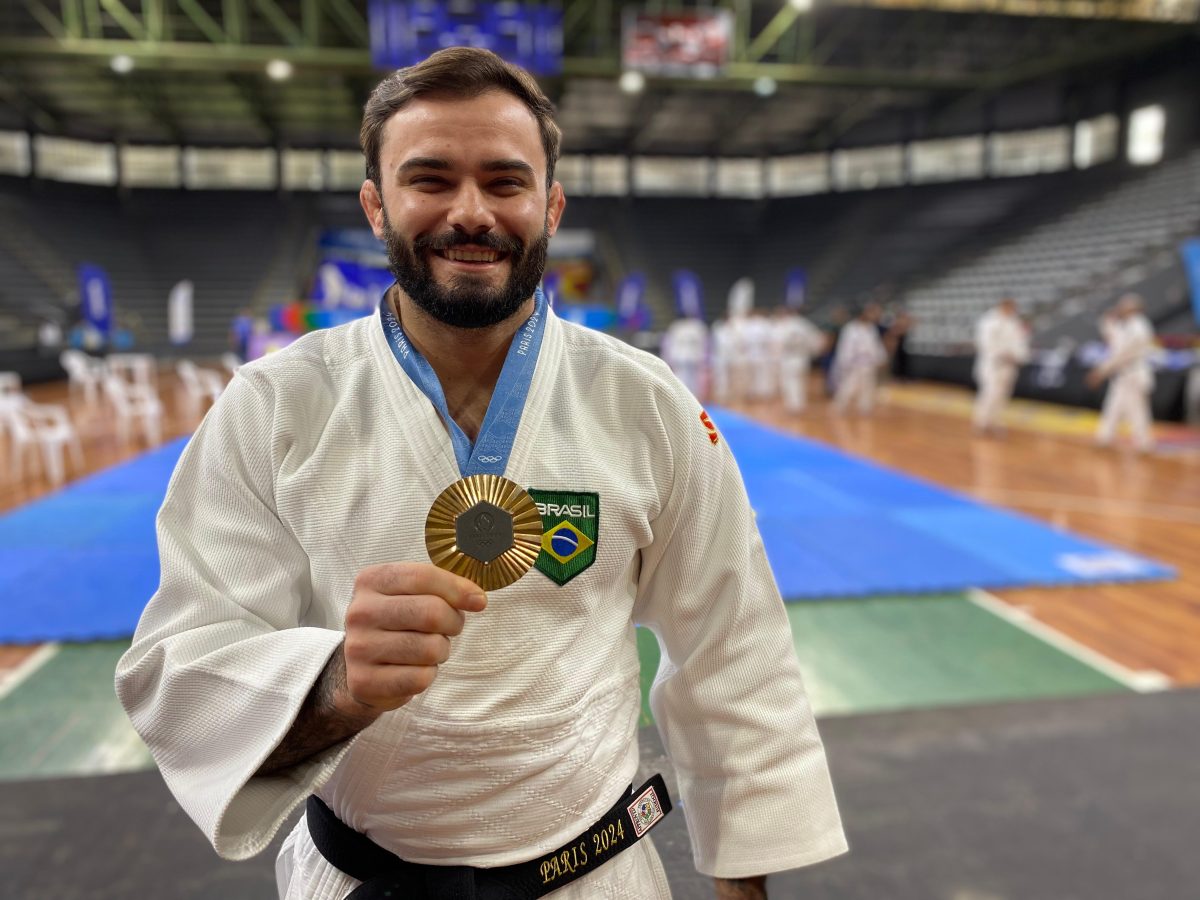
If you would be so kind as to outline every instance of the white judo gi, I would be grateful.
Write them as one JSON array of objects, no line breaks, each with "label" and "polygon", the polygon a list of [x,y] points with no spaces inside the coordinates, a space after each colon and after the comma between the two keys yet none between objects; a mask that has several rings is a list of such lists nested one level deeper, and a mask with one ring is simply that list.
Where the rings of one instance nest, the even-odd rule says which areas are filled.
[{"label": "white judo gi", "polygon": [[708,329],[704,322],[696,318],[681,318],[674,321],[665,332],[663,339],[662,356],[674,373],[695,397],[702,397],[705,391],[705,366],[708,356]]},{"label": "white judo gi", "polygon": [[1151,404],[1150,398],[1154,385],[1154,375],[1150,360],[1154,347],[1154,333],[1152,324],[1144,315],[1137,313],[1111,323],[1104,328],[1104,335],[1109,347],[1109,357],[1099,368],[1110,378],[1102,409],[1101,421],[1096,436],[1097,443],[1106,445],[1112,442],[1119,427],[1124,423],[1129,424],[1135,446],[1140,450],[1147,450],[1153,445]]},{"label": "white judo gi", "polygon": [[710,330],[712,397],[719,402],[727,402],[730,396],[731,386],[730,363],[732,337],[728,320],[718,319],[713,324]]},{"label": "white judo gi", "polygon": [[861,413],[869,413],[874,407],[877,387],[878,369],[888,358],[876,325],[856,319],[846,324],[839,335],[834,363],[836,387],[834,405],[836,411],[842,412],[853,403]]},{"label": "white judo gi", "polygon": [[729,387],[729,398],[735,403],[744,403],[752,398],[753,386],[753,369],[751,361],[751,343],[754,337],[754,327],[749,316],[732,316],[726,321],[722,335],[724,346],[724,355],[728,373]]},{"label": "white judo gi", "polygon": [[[815,863],[847,849],[821,743],[797,666],[790,630],[733,457],[723,437],[713,440],[696,401],[657,358],[549,315],[540,356],[505,475],[532,489],[596,493],[599,517],[594,563],[561,586],[535,568],[509,588],[493,591],[486,612],[471,615],[431,688],[329,751],[273,777],[253,775],[290,727],[306,695],[339,643],[356,573],[367,565],[426,558],[423,523],[434,497],[460,476],[449,436],[432,404],[393,359],[377,316],[307,335],[288,348],[242,368],[185,449],[157,520],[163,576],[117,671],[117,693],[178,800],[222,856],[237,860],[262,851],[289,812],[315,791],[344,822],[410,862],[494,867],[529,860],[562,845],[592,824],[633,781],[638,767],[639,667],[634,622],[658,634],[664,657],[650,700],[677,777],[699,872],[721,877],[748,876]],[[670,895],[652,846],[645,840],[553,896],[653,900]],[[356,883],[319,856],[302,817],[278,861],[282,892],[290,900],[341,900]]]},{"label": "white judo gi", "polygon": [[821,331],[806,318],[799,315],[790,315],[774,324],[774,339],[778,369],[778,381],[785,409],[790,412],[800,412],[805,408],[807,399],[807,385],[812,357],[820,352],[826,341]]},{"label": "white judo gi", "polygon": [[1001,425],[1004,411],[1012,396],[1021,363],[1029,359],[1029,340],[1025,326],[1016,314],[1010,315],[994,307],[982,316],[976,326],[975,340],[976,356],[973,372],[978,389],[973,411],[973,424],[978,429],[989,429]]},{"label": "white judo gi", "polygon": [[751,399],[758,401],[768,400],[774,395],[776,366],[772,353],[773,331],[772,323],[763,315],[757,312],[746,317],[743,324],[743,345],[742,349],[746,362],[749,395]]}]

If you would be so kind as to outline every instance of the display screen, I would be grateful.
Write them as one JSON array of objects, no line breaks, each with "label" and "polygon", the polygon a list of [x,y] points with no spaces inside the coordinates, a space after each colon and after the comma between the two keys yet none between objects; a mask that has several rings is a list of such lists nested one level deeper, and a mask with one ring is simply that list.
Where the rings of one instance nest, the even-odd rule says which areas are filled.
[{"label": "display screen", "polygon": [[622,37],[622,60],[625,67],[653,74],[678,77],[711,77],[717,75],[729,59],[733,21],[732,14],[727,10],[681,14],[655,14],[639,13],[629,10],[624,15]]}]

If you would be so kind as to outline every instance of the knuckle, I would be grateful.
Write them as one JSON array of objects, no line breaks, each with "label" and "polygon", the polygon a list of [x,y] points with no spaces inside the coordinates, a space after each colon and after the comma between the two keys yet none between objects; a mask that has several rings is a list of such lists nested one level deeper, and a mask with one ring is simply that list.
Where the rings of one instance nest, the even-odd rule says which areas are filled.
[{"label": "knuckle", "polygon": [[392,565],[391,578],[397,592],[402,593],[413,593],[419,579],[418,570],[412,563],[405,562]]},{"label": "knuckle", "polygon": [[419,606],[415,611],[415,622],[417,627],[423,632],[428,633],[432,633],[437,630],[440,620],[439,612],[435,602],[430,601],[426,601]]},{"label": "knuckle", "polygon": [[344,642],[343,652],[347,661],[355,660],[354,661],[367,659],[367,647],[366,642],[352,636],[347,636]]},{"label": "knuckle", "polygon": [[348,634],[354,630],[362,628],[365,624],[363,613],[358,607],[351,605],[348,609],[345,618],[345,630]]},{"label": "knuckle", "polygon": [[359,570],[354,581],[354,588],[356,593],[362,590],[370,590],[378,580],[380,571],[383,567],[379,565],[372,565]]}]

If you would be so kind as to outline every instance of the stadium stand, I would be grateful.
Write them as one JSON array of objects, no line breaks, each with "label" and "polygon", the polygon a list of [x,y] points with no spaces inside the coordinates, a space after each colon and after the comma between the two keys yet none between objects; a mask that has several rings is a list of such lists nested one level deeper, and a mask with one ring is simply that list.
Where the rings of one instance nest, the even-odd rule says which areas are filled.
[{"label": "stadium stand", "polygon": [[1008,240],[992,242],[987,249],[909,291],[905,298],[918,323],[913,334],[913,347],[916,352],[935,353],[961,349],[970,342],[976,319],[1002,296],[1013,295],[1035,314],[1035,338],[1058,336],[1065,321],[1073,324],[1075,333],[1091,327],[1101,307],[1113,299],[1112,285],[1119,285],[1121,273],[1134,268],[1138,274],[1163,251],[1172,252],[1180,239],[1194,232],[1200,223],[1200,151],[1194,151],[1149,171],[1099,183],[1099,190],[1060,216],[1025,229]]}]

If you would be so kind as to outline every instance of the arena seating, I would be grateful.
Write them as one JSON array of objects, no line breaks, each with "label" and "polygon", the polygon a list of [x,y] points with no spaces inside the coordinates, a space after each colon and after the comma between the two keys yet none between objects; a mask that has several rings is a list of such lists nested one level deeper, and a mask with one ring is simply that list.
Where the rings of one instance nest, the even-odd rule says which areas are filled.
[{"label": "arena seating", "polygon": [[1133,279],[1151,274],[1146,268],[1168,263],[1179,240],[1200,228],[1200,149],[1121,180],[1056,217],[1013,235],[908,291],[905,298],[918,323],[913,334],[913,351],[927,353],[949,352],[970,344],[975,320],[1004,295],[1015,296],[1034,316],[1035,336],[1051,337],[1063,322],[1093,323],[1101,308],[1121,289],[1120,274],[1133,270]]}]

